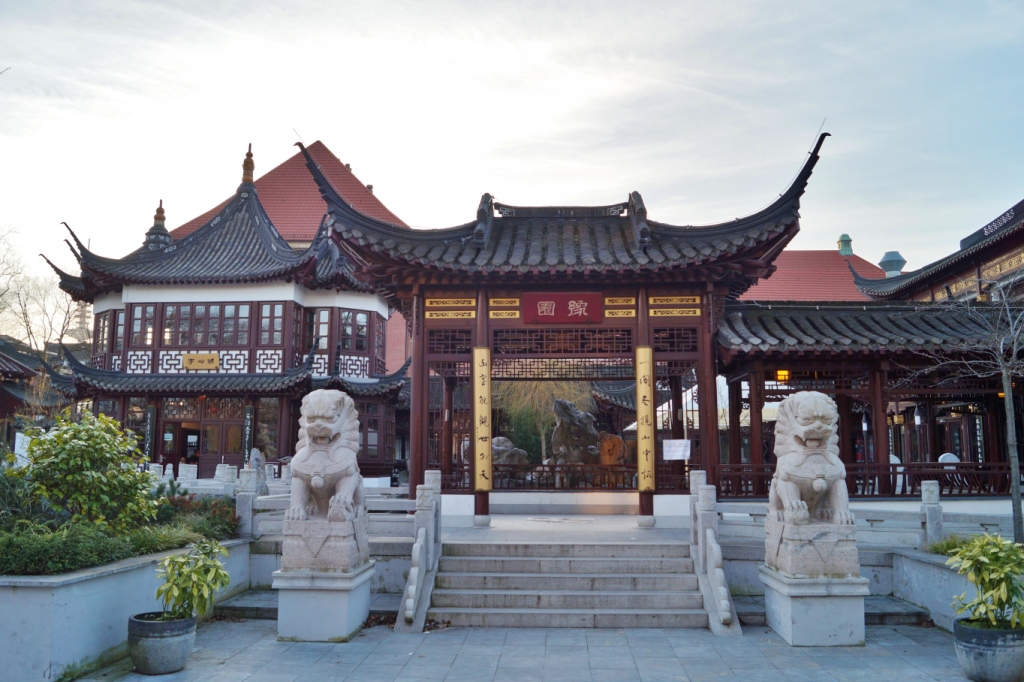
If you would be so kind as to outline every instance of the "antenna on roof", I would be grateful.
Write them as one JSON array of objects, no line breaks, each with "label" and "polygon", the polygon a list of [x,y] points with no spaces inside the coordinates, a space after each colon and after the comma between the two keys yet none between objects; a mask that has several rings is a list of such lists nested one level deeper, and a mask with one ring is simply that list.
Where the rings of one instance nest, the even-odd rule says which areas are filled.
[{"label": "antenna on roof", "polygon": [[301,136],[294,127],[292,129],[296,136],[299,140],[301,142],[305,145],[304,141],[301,137]]}]

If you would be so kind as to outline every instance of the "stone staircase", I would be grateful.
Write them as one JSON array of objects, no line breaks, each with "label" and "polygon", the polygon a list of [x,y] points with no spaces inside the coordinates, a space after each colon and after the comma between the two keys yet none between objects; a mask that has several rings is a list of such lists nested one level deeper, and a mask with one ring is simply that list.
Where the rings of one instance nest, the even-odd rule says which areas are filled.
[{"label": "stone staircase", "polygon": [[597,628],[639,627],[708,628],[708,620],[688,544],[596,543],[445,543],[427,618],[457,626],[482,627],[574,627]]}]

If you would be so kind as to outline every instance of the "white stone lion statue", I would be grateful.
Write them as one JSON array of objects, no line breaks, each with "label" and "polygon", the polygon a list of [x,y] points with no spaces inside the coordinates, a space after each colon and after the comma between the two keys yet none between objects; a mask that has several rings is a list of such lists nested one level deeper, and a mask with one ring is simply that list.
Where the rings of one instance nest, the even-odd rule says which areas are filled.
[{"label": "white stone lion statue", "polygon": [[285,514],[286,520],[299,521],[322,517],[328,521],[348,521],[363,514],[364,506],[362,482],[357,462],[357,452],[360,444],[358,414],[351,398],[342,392],[334,390],[315,390],[302,399],[299,438],[295,455],[290,464],[292,476],[290,507]]},{"label": "white stone lion statue", "polygon": [[834,401],[823,393],[804,391],[788,396],[780,405],[775,430],[775,452],[777,464],[769,492],[769,513],[775,521],[798,525],[816,523],[855,524],[854,517],[849,508],[849,501],[845,481],[846,473],[845,466],[839,457],[838,438],[838,411]]}]

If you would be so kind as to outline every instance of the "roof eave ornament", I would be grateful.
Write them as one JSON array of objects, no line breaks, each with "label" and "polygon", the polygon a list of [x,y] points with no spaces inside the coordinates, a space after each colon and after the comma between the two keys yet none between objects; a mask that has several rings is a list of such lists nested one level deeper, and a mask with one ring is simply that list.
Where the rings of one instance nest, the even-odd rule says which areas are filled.
[{"label": "roof eave ornament", "polygon": [[473,244],[478,247],[482,247],[486,245],[494,220],[494,205],[493,198],[489,193],[485,193],[482,197],[477,213],[477,222],[473,234]]},{"label": "roof eave ornament", "polygon": [[651,233],[649,225],[647,221],[647,212],[642,198],[638,191],[632,191],[629,197],[628,206],[628,214],[637,244],[643,247],[649,246],[651,242]]},{"label": "roof eave ornament", "polygon": [[254,181],[254,166],[253,155],[251,149],[251,143],[249,143],[247,152],[243,164],[243,172],[242,185],[252,185]]}]

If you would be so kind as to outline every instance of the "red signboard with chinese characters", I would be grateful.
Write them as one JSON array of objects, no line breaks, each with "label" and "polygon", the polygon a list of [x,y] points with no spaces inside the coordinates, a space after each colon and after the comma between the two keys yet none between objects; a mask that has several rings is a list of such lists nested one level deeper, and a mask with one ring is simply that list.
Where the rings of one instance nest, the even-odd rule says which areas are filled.
[{"label": "red signboard with chinese characters", "polygon": [[522,308],[524,322],[528,324],[560,324],[583,323],[600,323],[603,318],[603,293],[524,293]]}]

